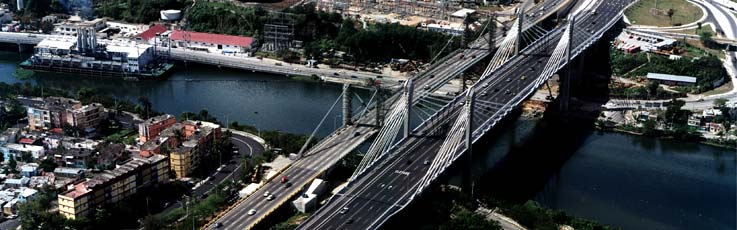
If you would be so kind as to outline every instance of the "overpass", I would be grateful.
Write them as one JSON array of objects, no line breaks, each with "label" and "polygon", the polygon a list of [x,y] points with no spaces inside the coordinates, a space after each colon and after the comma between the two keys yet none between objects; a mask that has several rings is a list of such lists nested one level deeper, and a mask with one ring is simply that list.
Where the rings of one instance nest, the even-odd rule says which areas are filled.
[{"label": "overpass", "polygon": [[353,178],[348,186],[331,198],[329,202],[306,220],[298,229],[377,229],[392,216],[408,205],[428,187],[439,175],[465,152],[470,152],[472,145],[550,77],[597,40],[620,19],[623,11],[634,0],[608,0],[594,2],[589,6],[596,11],[586,10],[578,11],[566,22],[566,26],[556,28],[498,67],[494,68],[464,94],[457,97],[432,116],[390,148],[371,165]]},{"label": "overpass", "polygon": [[[378,112],[397,107],[403,103],[401,94],[394,93],[383,103],[375,103],[374,108],[364,110],[358,117],[353,125],[347,123],[304,153],[301,158],[274,178],[278,178],[282,175],[287,175],[293,186],[287,187],[276,181],[269,181],[260,188],[252,195],[241,200],[216,217],[204,229],[216,229],[216,225],[222,224],[222,229],[250,229],[297,194],[314,179],[320,176],[353,150],[377,133],[376,127],[385,125]],[[409,101],[415,103],[424,100],[433,92],[490,54],[488,35],[477,39],[469,45],[468,49],[455,51],[441,59],[435,61],[433,65],[423,72],[412,78],[413,83],[422,87],[414,87],[411,91],[418,96]],[[561,9],[570,0],[549,0],[529,10],[530,16],[519,18],[512,27],[526,36],[542,33],[536,24]],[[274,194],[276,198],[269,202],[261,195],[266,192]],[[253,215],[247,215],[251,209],[257,212]],[[331,111],[339,101],[340,98],[333,103]],[[503,44],[506,39],[498,38]]]}]

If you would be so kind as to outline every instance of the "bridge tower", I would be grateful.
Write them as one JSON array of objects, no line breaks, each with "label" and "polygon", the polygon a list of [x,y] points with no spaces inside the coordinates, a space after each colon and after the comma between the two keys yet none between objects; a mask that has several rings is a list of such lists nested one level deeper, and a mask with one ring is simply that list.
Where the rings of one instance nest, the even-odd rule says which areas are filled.
[{"label": "bridge tower", "polygon": [[473,130],[474,132],[473,121],[474,123],[473,117],[475,105],[474,92],[473,88],[469,88],[466,98],[466,107],[465,111],[468,118],[465,129],[465,144],[467,148],[466,152],[468,156],[466,164],[468,165],[468,169],[464,171],[464,185],[469,189],[469,193],[472,199],[474,196],[473,161],[472,149],[473,139]]},{"label": "bridge tower", "polygon": [[346,83],[343,86],[342,103],[343,126],[351,125],[352,123],[352,97],[350,84]]},{"label": "bridge tower", "polygon": [[572,47],[571,43],[573,42],[574,27],[575,21],[574,17],[569,17],[567,30],[569,31],[568,36],[568,45],[566,51],[567,66],[566,73],[561,75],[561,79],[559,96],[560,110],[563,113],[567,112],[569,108],[570,92],[571,72],[574,70],[571,68],[572,62]]},{"label": "bridge tower", "polygon": [[517,29],[517,34],[515,42],[515,54],[519,54],[520,49],[521,51],[522,41],[522,35],[523,31],[522,31],[524,19],[525,13],[524,15],[524,10],[520,9],[518,12],[517,22],[517,26],[516,31]]},{"label": "bridge tower", "polygon": [[404,123],[404,138],[409,137],[411,130],[411,112],[412,108],[413,86],[413,81],[410,77],[405,84],[405,92],[404,92],[406,99],[407,97],[406,103],[404,106],[406,107]]},{"label": "bridge tower", "polygon": [[375,85],[376,94],[375,113],[375,126],[380,128],[383,124],[383,120],[384,116],[383,111],[383,107],[384,101],[383,94],[381,86],[377,85],[376,87]]}]

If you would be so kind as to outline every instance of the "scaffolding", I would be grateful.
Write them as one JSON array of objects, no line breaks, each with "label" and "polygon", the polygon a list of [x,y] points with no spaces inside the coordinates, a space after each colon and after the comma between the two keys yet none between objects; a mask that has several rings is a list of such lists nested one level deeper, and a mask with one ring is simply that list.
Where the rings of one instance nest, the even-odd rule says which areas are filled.
[{"label": "scaffolding", "polygon": [[272,12],[266,24],[264,24],[264,51],[271,52],[276,52],[290,48],[294,37],[294,21],[289,14],[281,12]]}]

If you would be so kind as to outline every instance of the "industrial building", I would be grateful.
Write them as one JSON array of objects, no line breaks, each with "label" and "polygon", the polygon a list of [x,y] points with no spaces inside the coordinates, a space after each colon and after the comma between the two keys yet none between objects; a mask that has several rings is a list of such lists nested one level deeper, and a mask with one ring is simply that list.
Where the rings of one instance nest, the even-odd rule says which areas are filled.
[{"label": "industrial building", "polygon": [[227,35],[195,32],[178,30],[175,30],[171,33],[170,38],[173,44],[179,47],[183,47],[196,50],[204,50],[213,53],[247,53],[251,51],[254,46],[256,41],[253,37],[247,37]]},{"label": "industrial building", "polygon": [[697,77],[675,75],[655,73],[648,73],[646,78],[650,81],[656,81],[662,84],[668,85],[687,86],[691,85],[695,85],[697,81]]},{"label": "industrial building", "polygon": [[34,53],[29,60],[21,63],[22,67],[30,69],[81,74],[96,76],[129,78],[130,77],[157,77],[163,75],[171,66],[157,62],[154,46],[146,44],[139,44],[133,41],[109,40],[102,40],[98,41],[95,27],[78,27],[76,31],[76,40],[68,38],[48,38],[41,41],[34,49]]}]

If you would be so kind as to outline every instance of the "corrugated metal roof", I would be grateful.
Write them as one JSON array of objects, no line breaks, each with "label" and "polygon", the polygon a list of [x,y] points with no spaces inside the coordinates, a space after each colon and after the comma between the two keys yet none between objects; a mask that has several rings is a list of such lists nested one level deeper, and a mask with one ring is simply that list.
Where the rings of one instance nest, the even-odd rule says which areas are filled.
[{"label": "corrugated metal roof", "polygon": [[656,73],[648,73],[647,75],[647,79],[663,80],[672,81],[682,82],[691,83],[696,83],[697,79],[696,77],[686,76],[675,75]]}]

